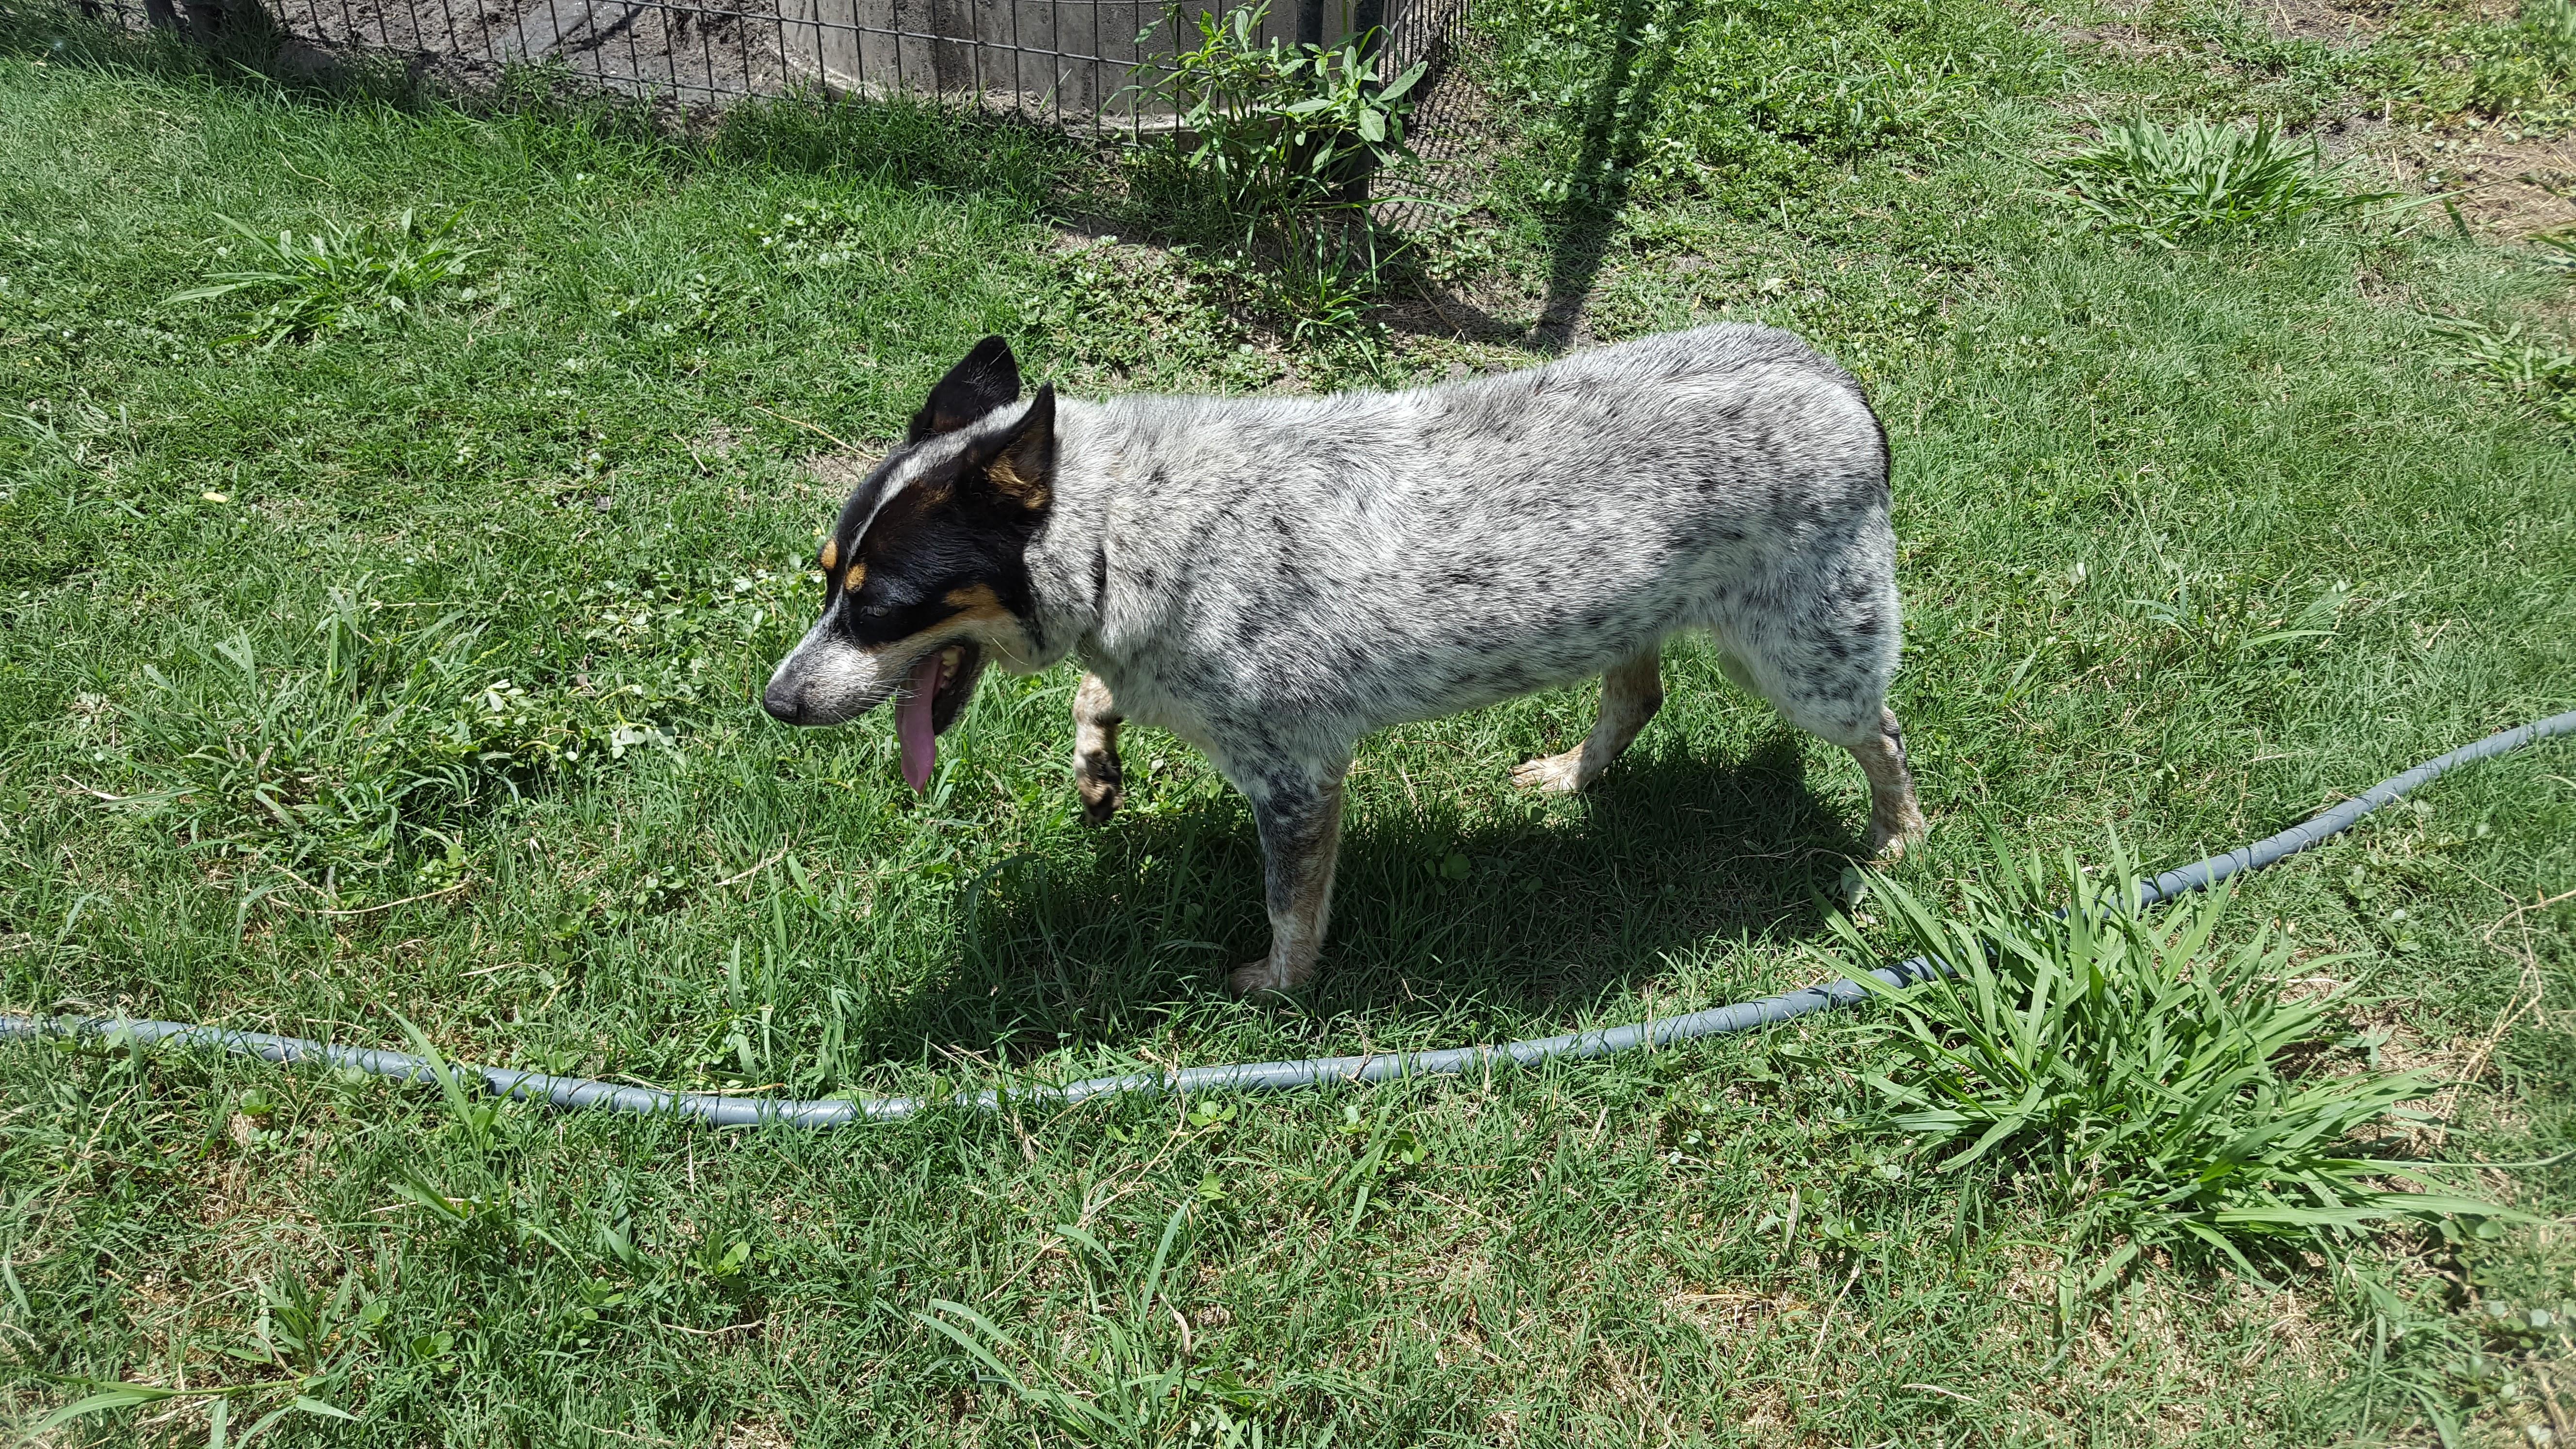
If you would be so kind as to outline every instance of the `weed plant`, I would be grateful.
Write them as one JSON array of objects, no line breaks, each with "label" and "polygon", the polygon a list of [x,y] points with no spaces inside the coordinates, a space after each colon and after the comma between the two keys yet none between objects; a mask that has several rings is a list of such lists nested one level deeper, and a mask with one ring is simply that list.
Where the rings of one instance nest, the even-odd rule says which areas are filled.
[{"label": "weed plant", "polygon": [[2576,351],[2567,340],[2536,331],[2523,320],[2497,325],[2473,319],[2446,319],[2435,326],[2435,333],[2447,343],[2445,360],[2461,371],[2506,391],[2525,407],[2563,422],[2576,423]]},{"label": "weed plant", "polygon": [[[1158,88],[1182,121],[1174,152],[1180,169],[1213,182],[1220,225],[1227,227],[1225,265],[1233,275],[1251,283],[1265,310],[1282,319],[1291,344],[1302,347],[1349,335],[1360,328],[1366,309],[1382,286],[1386,255],[1397,243],[1373,219],[1368,179],[1411,157],[1404,130],[1428,62],[1418,62],[1390,80],[1378,80],[1372,36],[1355,36],[1330,46],[1258,39],[1267,4],[1191,14],[1200,43],[1179,53]],[[1178,31],[1185,17],[1176,8],[1167,21]]]},{"label": "weed plant", "polygon": [[476,293],[466,284],[474,250],[451,241],[456,219],[452,213],[427,222],[408,209],[389,223],[365,223],[353,228],[329,219],[315,232],[280,231],[273,239],[221,214],[216,218],[235,233],[238,242],[214,248],[217,257],[228,257],[237,245],[250,265],[212,271],[206,284],[170,297],[171,305],[249,297],[264,302],[239,340],[255,340],[267,347],[306,338],[322,330],[345,330],[408,313],[448,292],[469,303]]},{"label": "weed plant", "polygon": [[[1186,164],[1217,179],[1228,209],[1256,224],[1285,214],[1321,210],[1344,198],[1354,181],[1410,154],[1404,135],[1412,91],[1428,67],[1419,62],[1389,82],[1378,81],[1369,37],[1356,37],[1330,46],[1257,39],[1269,6],[1258,3],[1226,11],[1193,13],[1199,44],[1179,52],[1159,88],[1180,118]],[[1184,17],[1177,9],[1168,21],[1177,28]]]},{"label": "weed plant", "polygon": [[[1894,1045],[1911,1067],[1869,1078],[1894,1129],[1915,1135],[1947,1174],[1994,1157],[2036,1172],[2075,1242],[2103,1254],[2087,1291],[2109,1284],[2138,1254],[2187,1246],[2213,1250],[2242,1270],[2347,1243],[2358,1231],[2389,1220],[2504,1215],[2494,1205],[2464,1194],[2438,1170],[2400,1160],[2367,1140],[2425,1120],[2402,1104],[2428,1099],[2440,1086],[2428,1072],[2328,1071],[2319,1060],[2342,1034],[2333,990],[2287,996],[2294,943],[2264,928],[2227,945],[2231,893],[2224,886],[2151,915],[2140,908],[2140,875],[2122,856],[2104,871],[2083,868],[2070,850],[2052,863],[1997,846],[1992,864],[1954,905],[1932,903],[1897,881],[1875,880],[1870,897],[1899,944],[1936,973],[1921,987],[1893,988],[1869,973],[1881,945],[1838,916],[1833,924],[1855,955],[1845,973],[1887,1004],[1885,1016],[1856,1034]],[[2298,969],[2324,974],[2342,962],[2312,957]]]},{"label": "weed plant", "polygon": [[2059,159],[2054,167],[2075,206],[2111,233],[2169,247],[2204,244],[2259,232],[2294,233],[2393,198],[2391,193],[2352,193],[2313,140],[2306,147],[2287,141],[2269,121],[2249,129],[2191,119],[2170,127],[2144,118],[2104,125],[2100,139]]}]

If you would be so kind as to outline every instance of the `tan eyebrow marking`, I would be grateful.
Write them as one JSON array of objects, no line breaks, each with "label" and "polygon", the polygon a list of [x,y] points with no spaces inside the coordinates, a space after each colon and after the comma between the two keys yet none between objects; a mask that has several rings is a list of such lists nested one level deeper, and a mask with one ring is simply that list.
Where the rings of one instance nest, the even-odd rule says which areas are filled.
[{"label": "tan eyebrow marking", "polygon": [[821,568],[828,572],[838,568],[838,546],[836,538],[827,538],[822,547],[819,559]]},{"label": "tan eyebrow marking", "polygon": [[866,566],[863,561],[855,561],[849,566],[844,585],[845,591],[854,594],[859,591],[866,574]]}]

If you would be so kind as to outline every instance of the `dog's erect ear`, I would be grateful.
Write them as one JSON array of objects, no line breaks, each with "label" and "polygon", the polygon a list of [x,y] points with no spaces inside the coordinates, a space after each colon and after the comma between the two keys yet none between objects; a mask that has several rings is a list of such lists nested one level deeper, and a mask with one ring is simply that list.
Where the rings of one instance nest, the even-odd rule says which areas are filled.
[{"label": "dog's erect ear", "polygon": [[1021,385],[1017,362],[1007,342],[999,336],[984,337],[932,390],[926,403],[911,419],[907,441],[915,444],[933,436],[955,431],[1018,399]]},{"label": "dog's erect ear", "polygon": [[969,459],[964,488],[994,508],[1034,517],[1043,514],[1050,504],[1056,456],[1055,393],[1051,383],[1040,387],[1014,430]]}]

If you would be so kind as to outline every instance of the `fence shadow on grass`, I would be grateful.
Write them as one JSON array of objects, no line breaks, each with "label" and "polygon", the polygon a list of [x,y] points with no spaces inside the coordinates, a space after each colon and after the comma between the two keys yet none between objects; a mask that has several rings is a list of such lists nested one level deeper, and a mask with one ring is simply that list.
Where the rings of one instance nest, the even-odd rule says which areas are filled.
[{"label": "fence shadow on grass", "polygon": [[1518,343],[1553,356],[1575,346],[1581,318],[1630,199],[1633,169],[1643,159],[1647,127],[1676,67],[1679,41],[1706,0],[1620,0],[1609,22],[1610,52],[1581,103],[1573,156],[1560,177],[1565,195],[1541,214],[1547,277],[1538,318],[1524,327],[1487,314],[1462,296],[1422,291],[1431,316],[1426,319],[1399,305],[1390,320],[1407,331],[1440,333],[1478,341]]},{"label": "fence shadow on grass", "polygon": [[1633,169],[1642,158],[1646,126],[1675,66],[1678,41],[1694,16],[1700,0],[1620,0],[1613,26],[1611,55],[1585,104],[1580,143],[1566,198],[1547,222],[1550,265],[1546,297],[1531,339],[1544,352],[1562,352],[1572,345],[1576,327],[1629,198]]},{"label": "fence shadow on grass", "polygon": [[[1795,737],[1782,727],[1741,758],[1708,758],[1674,748],[1629,758],[1602,780],[1577,814],[1492,823],[1462,821],[1453,801],[1423,801],[1419,810],[1356,810],[1346,831],[1325,973],[1305,1007],[1319,1017],[1366,1018],[1378,1031],[1431,1030],[1469,1040],[1556,1020],[1662,973],[1662,956],[1741,936],[1815,938],[1846,861],[1862,852],[1855,814],[1809,789]],[[852,1035],[883,1059],[916,1057],[927,1043],[1021,1060],[1081,1041],[1110,1044],[1154,1034],[1154,1023],[1177,1012],[1222,1011],[1223,973],[1264,948],[1259,851],[1248,813],[1229,791],[1157,817],[1116,821],[1075,864],[1024,861],[983,884],[964,915],[954,969],[911,994],[891,999]]]}]

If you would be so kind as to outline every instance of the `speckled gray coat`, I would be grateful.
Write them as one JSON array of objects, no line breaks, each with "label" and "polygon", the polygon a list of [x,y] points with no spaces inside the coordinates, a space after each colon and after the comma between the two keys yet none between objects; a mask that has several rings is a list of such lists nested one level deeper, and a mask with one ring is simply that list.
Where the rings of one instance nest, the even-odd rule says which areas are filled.
[{"label": "speckled gray coat", "polygon": [[[1238,991],[1293,989],[1313,971],[1329,905],[1343,771],[1363,733],[1602,675],[1603,717],[1584,746],[1513,771],[1524,785],[1579,790],[1606,769],[1660,705],[1659,641],[1684,628],[1711,631],[1733,677],[1802,727],[1853,752],[1872,784],[1872,846],[1893,852],[1921,828],[1897,722],[1883,702],[1900,650],[1886,438],[1854,378],[1788,333],[1731,324],[1602,347],[1536,368],[1403,392],[1300,398],[1139,397],[998,404],[921,447],[921,458],[1045,457],[1038,521],[1001,596],[1025,604],[943,633],[932,627],[869,654],[849,693],[870,703],[951,634],[1019,670],[1076,654],[1090,670],[1076,699],[1076,780],[1092,819],[1105,821],[1119,803],[1118,724],[1127,718],[1167,728],[1200,748],[1253,803],[1265,850],[1272,950],[1233,975]],[[1005,382],[985,395],[1017,398],[1017,366],[996,339],[941,387],[980,366]],[[890,458],[880,500],[931,464]]]},{"label": "speckled gray coat", "polygon": [[1054,516],[1028,554],[1046,637],[1068,644],[1105,683],[1126,717],[1169,728],[1207,751],[1234,782],[1252,788],[1277,770],[1343,761],[1359,735],[1395,722],[1436,717],[1598,674],[1682,628],[1705,627],[1791,720],[1840,745],[1876,732],[1899,641],[1885,438],[1854,380],[1787,332],[1725,325],[1602,348],[1534,369],[1399,393],[1260,399],[1144,397],[1062,405]]}]

